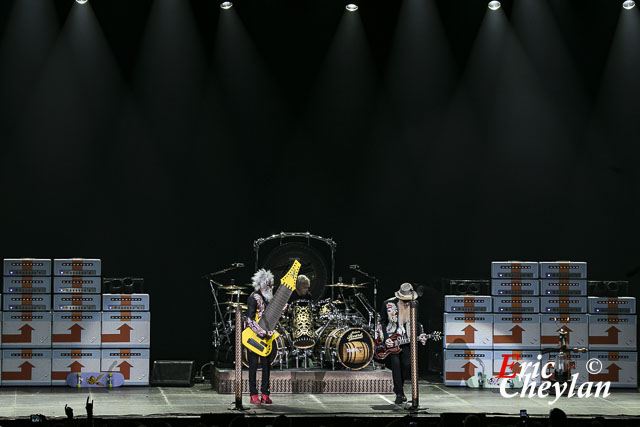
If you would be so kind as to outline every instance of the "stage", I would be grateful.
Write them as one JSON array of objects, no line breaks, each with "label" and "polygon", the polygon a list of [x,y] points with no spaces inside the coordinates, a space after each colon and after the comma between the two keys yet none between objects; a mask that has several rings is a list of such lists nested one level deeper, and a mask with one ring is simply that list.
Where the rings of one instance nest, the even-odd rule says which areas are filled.
[{"label": "stage", "polygon": [[[64,404],[71,406],[77,416],[83,416],[87,396],[94,400],[94,413],[95,417],[125,419],[198,417],[204,414],[234,415],[240,412],[234,410],[234,396],[215,392],[210,384],[198,384],[192,387],[130,387],[115,389],[82,389],[43,387],[0,387],[0,420],[23,419],[34,413],[41,413],[50,418],[64,418]],[[518,416],[520,409],[526,409],[531,416],[546,416],[553,407],[561,408],[571,417],[591,417],[600,415],[606,418],[640,418],[640,396],[637,390],[613,390],[609,397],[583,399],[561,397],[554,406],[547,404],[548,399],[533,398],[529,399],[517,398],[508,399],[501,397],[498,390],[475,390],[457,387],[446,387],[436,382],[420,381],[420,410],[415,415],[421,417],[438,417],[442,414],[453,413],[484,413],[497,416]],[[272,394],[274,405],[250,405],[248,395],[243,395],[244,414],[257,417],[277,415],[319,417],[387,417],[404,416],[410,412],[393,404],[393,394]],[[407,383],[405,393],[410,397],[411,389]]]}]

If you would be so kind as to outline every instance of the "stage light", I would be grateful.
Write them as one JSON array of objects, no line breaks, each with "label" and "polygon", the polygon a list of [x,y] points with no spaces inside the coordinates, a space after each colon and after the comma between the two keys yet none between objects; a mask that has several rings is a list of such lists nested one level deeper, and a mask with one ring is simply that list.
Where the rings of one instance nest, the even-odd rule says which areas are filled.
[{"label": "stage light", "polygon": [[628,10],[632,9],[635,5],[635,1],[631,0],[625,0],[622,5],[624,9]]},{"label": "stage light", "polygon": [[233,3],[228,1],[224,1],[226,2],[221,3],[220,7],[225,10],[230,9],[233,5]]},{"label": "stage light", "polygon": [[493,0],[495,1],[490,1],[488,4],[488,8],[493,11],[497,10],[501,7],[501,3],[499,1]]},{"label": "stage light", "polygon": [[76,0],[76,2],[80,4],[84,4],[87,3],[88,0]]},{"label": "stage light", "polygon": [[355,4],[349,4],[346,6],[346,10],[352,12],[356,11],[358,10],[358,6]]}]

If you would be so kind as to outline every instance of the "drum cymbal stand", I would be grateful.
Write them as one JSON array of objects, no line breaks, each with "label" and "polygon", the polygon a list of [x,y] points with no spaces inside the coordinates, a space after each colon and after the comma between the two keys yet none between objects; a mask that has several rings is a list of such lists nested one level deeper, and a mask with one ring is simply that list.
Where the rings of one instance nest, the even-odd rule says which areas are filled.
[{"label": "drum cymbal stand", "polygon": [[370,331],[374,331],[375,328],[373,324],[376,312],[364,295],[360,292],[355,292],[355,296],[365,309],[368,315],[368,322],[367,327]]},{"label": "drum cymbal stand", "polygon": [[[376,339],[378,332],[379,320],[379,316],[377,300],[377,289],[379,281],[378,278],[360,269],[360,266],[356,264],[348,266],[351,269],[359,273],[365,277],[373,281],[373,314],[374,319],[373,336],[374,340]],[[372,364],[374,369],[376,368],[375,362]],[[366,298],[363,299],[366,300]]]},{"label": "drum cymbal stand", "polygon": [[[217,292],[215,288],[214,284],[218,284],[214,280],[210,278],[209,281],[210,286],[212,295],[214,299],[215,308],[214,313],[214,321],[213,344],[214,348],[218,348],[221,343],[220,330],[221,326],[223,331],[228,343],[231,343],[230,332],[229,333],[230,326],[228,327],[227,323],[221,310],[219,302],[217,296]],[[231,322],[230,315],[229,317],[228,321]]]},{"label": "drum cymbal stand", "polygon": [[232,330],[233,320],[230,312],[226,321],[225,318],[220,308],[220,305],[217,296],[217,292],[214,285],[221,286],[223,285],[214,280],[214,277],[226,273],[235,269],[244,267],[244,263],[233,263],[228,267],[224,268],[215,272],[203,275],[202,278],[208,280],[215,305],[214,316],[214,325],[212,345],[217,350],[222,343],[220,331],[221,327],[228,344],[232,343],[230,331]]}]

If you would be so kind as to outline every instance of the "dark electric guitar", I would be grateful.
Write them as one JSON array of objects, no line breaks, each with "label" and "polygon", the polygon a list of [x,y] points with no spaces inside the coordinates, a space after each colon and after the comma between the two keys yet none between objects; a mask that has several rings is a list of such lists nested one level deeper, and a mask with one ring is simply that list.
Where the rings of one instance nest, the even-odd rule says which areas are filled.
[{"label": "dark electric guitar", "polygon": [[[390,354],[398,354],[401,350],[400,346],[410,342],[410,337],[396,333],[389,336],[394,345],[388,348],[384,339],[380,337],[376,338],[374,351],[376,359],[383,360]],[[435,331],[429,334],[421,334],[416,338],[424,345],[430,339],[438,342],[442,337],[442,333],[439,331]]]}]

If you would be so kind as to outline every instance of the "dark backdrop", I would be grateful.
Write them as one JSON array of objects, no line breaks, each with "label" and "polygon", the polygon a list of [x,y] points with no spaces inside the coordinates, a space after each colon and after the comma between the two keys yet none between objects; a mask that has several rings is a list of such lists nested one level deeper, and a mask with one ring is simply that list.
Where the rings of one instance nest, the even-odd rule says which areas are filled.
[{"label": "dark backdrop", "polygon": [[[207,284],[199,276],[235,261],[252,265],[254,239],[282,231],[307,231],[337,240],[337,274],[350,277],[347,266],[355,262],[381,278],[381,296],[388,296],[405,280],[437,287],[439,277],[488,277],[490,260],[588,260],[590,278],[638,280],[638,116],[640,103],[638,10],[623,11],[618,2],[560,0],[505,2],[499,12],[488,12],[485,1],[411,0],[392,2],[360,2],[360,11],[348,15],[341,0],[238,0],[228,12],[211,0],[92,0],[82,7],[73,1],[6,0],[0,3],[0,170],[2,195],[0,253],[6,257],[100,257],[105,276],[139,275],[145,277],[153,302],[153,357],[209,360],[212,304]],[[239,282],[249,281],[249,267],[234,275]]]}]

